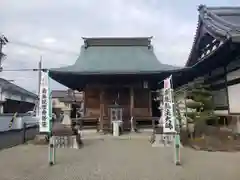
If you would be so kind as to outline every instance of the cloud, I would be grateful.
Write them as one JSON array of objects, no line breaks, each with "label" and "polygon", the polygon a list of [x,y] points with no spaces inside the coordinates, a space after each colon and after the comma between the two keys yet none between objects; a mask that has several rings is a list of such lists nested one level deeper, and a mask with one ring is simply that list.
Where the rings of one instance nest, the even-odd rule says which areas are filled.
[{"label": "cloud", "polygon": [[51,37],[47,37],[43,39],[42,42],[47,44],[51,44],[56,42],[56,39],[55,39]]},{"label": "cloud", "polygon": [[[89,37],[94,36],[154,36],[153,43],[156,54],[158,58],[161,62],[179,66],[184,65],[189,53],[192,43],[197,21],[197,14],[196,5],[192,4],[190,8],[195,13],[189,14],[190,18],[181,15],[178,7],[156,0],[64,0],[43,0],[39,1],[29,0],[22,1],[12,0],[2,0],[1,4],[0,31],[6,35],[11,42],[3,49],[8,56],[4,63],[4,69],[25,68],[36,68],[41,55],[42,56],[44,67],[58,67],[72,64],[76,59],[79,52],[82,41],[81,37],[85,36]],[[15,79],[16,83],[32,91],[36,91],[37,87],[37,72],[3,72],[2,75],[8,79]],[[62,88],[58,83],[52,82],[53,89]],[[35,45],[42,48],[31,48],[25,44]],[[24,42],[25,45],[22,44],[18,42]],[[51,52],[47,49],[54,50]]]}]

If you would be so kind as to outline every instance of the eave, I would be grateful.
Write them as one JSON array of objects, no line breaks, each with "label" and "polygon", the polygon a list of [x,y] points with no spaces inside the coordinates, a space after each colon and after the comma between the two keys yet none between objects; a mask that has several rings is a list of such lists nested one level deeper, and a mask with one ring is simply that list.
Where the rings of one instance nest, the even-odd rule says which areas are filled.
[{"label": "eave", "polygon": [[[201,61],[207,58],[199,59],[199,57],[198,50],[201,39],[206,33],[210,34],[215,39],[224,43],[227,42],[232,41],[233,43],[240,42],[240,25],[229,22],[219,16],[225,14],[229,15],[233,15],[231,14],[238,15],[240,18],[240,8],[228,8],[224,7],[216,8],[209,8],[205,6],[201,5],[200,7],[199,5],[199,17],[198,24],[194,40],[191,51],[188,59],[185,65],[187,67],[189,67],[195,64],[197,59]],[[218,48],[212,52],[210,53],[215,53],[218,49]]]},{"label": "eave", "polygon": [[111,72],[104,72],[106,73],[100,72],[77,72],[79,73],[68,72],[50,71],[49,76],[53,79],[67,87],[73,89],[77,89],[79,90],[83,88],[89,83],[96,83],[94,82],[103,83],[111,83],[119,81],[126,82],[128,81],[131,82],[139,80],[160,81],[168,76],[173,75],[179,76],[180,73],[189,71],[191,69],[189,68],[181,68],[179,69],[171,70],[167,71],[143,72],[114,72],[114,74]]}]

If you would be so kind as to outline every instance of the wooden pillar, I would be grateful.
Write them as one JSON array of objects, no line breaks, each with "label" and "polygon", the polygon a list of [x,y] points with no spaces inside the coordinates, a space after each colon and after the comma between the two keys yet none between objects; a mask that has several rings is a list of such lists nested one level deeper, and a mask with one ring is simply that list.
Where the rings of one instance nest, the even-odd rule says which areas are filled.
[{"label": "wooden pillar", "polygon": [[149,101],[149,115],[151,118],[152,114],[152,99],[151,90],[149,88],[149,99],[148,97]]},{"label": "wooden pillar", "polygon": [[99,121],[100,124],[99,125],[100,127],[99,132],[103,132],[103,123],[104,109],[104,93],[103,89],[100,89],[100,120],[99,118],[100,122]]},{"label": "wooden pillar", "polygon": [[133,87],[130,87],[130,109],[131,123],[131,131],[135,131],[136,127],[136,125],[134,117],[134,91]]},{"label": "wooden pillar", "polygon": [[132,117],[133,116],[134,104],[134,90],[132,86],[130,89],[130,116]]}]

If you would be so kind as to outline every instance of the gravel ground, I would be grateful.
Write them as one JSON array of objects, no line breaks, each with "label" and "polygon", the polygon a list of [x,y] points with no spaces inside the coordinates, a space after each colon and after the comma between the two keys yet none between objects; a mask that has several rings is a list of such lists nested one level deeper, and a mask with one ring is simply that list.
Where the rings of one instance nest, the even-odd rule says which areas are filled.
[{"label": "gravel ground", "polygon": [[0,151],[0,179],[3,180],[196,180],[222,180],[226,179],[231,180],[240,180],[240,153],[205,152],[201,152],[186,148],[181,149],[182,166],[175,166],[173,162],[173,149],[168,147],[153,148],[146,139],[133,139],[129,140],[111,139],[105,139],[85,139],[83,148],[79,150],[73,149],[57,149],[57,163],[53,167],[49,167],[47,161],[47,157],[48,150],[47,146],[26,145],[22,145]]}]

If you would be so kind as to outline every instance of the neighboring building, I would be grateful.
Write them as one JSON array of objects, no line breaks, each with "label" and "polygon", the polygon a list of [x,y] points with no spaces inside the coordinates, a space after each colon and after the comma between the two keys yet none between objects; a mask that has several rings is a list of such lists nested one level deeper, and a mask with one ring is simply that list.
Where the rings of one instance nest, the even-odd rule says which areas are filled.
[{"label": "neighboring building", "polygon": [[17,112],[21,113],[25,113],[29,111],[33,111],[34,108],[38,97],[37,95],[22,88],[4,79],[0,78],[0,103],[1,101],[0,108],[0,113],[13,113]]},{"label": "neighboring building", "polygon": [[66,109],[70,109],[71,111],[71,117],[75,118],[77,112],[75,111],[80,111],[80,112],[83,117],[83,110],[84,106],[83,101],[84,97],[82,92],[74,91],[70,90],[53,90],[52,92],[52,96],[53,112],[57,115],[55,116],[59,117],[60,113]]},{"label": "neighboring building", "polygon": [[151,91],[156,89],[158,87],[158,83],[171,74],[180,71],[179,69],[173,66],[160,63],[154,54],[153,47],[151,44],[151,38],[147,37],[140,38],[84,38],[84,45],[82,46],[80,55],[74,65],[50,70],[50,77],[62,84],[72,89],[76,89],[84,92],[85,120],[87,121],[99,119],[99,129],[108,131],[112,129],[111,119],[114,115],[110,113],[112,108],[122,108],[122,114],[120,113],[118,118],[123,120],[123,130],[129,130],[135,122],[131,123],[130,120],[132,117],[134,121],[144,121],[151,126],[154,115],[155,116],[159,116],[159,111],[157,106],[152,97]]},{"label": "neighboring building", "polygon": [[[211,89],[213,93],[215,106],[215,113],[221,116],[225,116],[230,120],[240,115],[240,49],[240,7],[207,7],[202,4],[199,8],[199,17],[197,31],[191,52],[185,67],[191,68],[192,74],[191,80],[185,76],[185,80],[190,81],[195,77],[203,77],[205,83],[211,84]],[[240,133],[240,122],[238,121],[238,130]],[[232,120],[231,123],[235,123]]]}]

